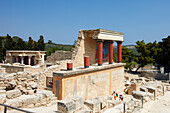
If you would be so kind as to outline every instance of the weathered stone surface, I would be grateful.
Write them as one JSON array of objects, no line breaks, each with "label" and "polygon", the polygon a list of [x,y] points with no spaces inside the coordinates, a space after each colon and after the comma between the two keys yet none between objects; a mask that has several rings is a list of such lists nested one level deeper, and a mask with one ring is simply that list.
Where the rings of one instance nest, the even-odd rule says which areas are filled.
[{"label": "weathered stone surface", "polygon": [[8,99],[11,99],[21,96],[21,91],[18,89],[13,90],[7,91],[6,95]]},{"label": "weathered stone surface", "polygon": [[37,83],[33,82],[30,82],[29,85],[32,89],[37,89],[38,86]]},{"label": "weathered stone surface", "polygon": [[6,94],[0,94],[0,103],[4,103],[6,100]]},{"label": "weathered stone surface", "polygon": [[83,103],[88,106],[93,112],[100,112],[100,104],[101,102],[99,98],[93,98],[95,99],[88,100]]},{"label": "weathered stone surface", "polygon": [[73,100],[75,102],[76,106],[76,110],[78,110],[82,108],[83,104],[82,98],[80,97],[74,97],[70,99]]},{"label": "weathered stone surface", "polygon": [[15,80],[10,81],[7,85],[6,88],[6,89],[10,90],[15,88],[17,84]]},{"label": "weathered stone surface", "polygon": [[0,94],[6,93],[6,90],[0,90]]},{"label": "weathered stone surface", "polygon": [[11,99],[6,102],[5,104],[10,106],[17,107],[22,107],[22,100],[19,98],[14,98],[16,99]]},{"label": "weathered stone surface", "polygon": [[64,113],[74,113],[76,110],[76,104],[73,100],[69,99],[65,99],[65,100],[58,101],[58,111],[60,111]]}]

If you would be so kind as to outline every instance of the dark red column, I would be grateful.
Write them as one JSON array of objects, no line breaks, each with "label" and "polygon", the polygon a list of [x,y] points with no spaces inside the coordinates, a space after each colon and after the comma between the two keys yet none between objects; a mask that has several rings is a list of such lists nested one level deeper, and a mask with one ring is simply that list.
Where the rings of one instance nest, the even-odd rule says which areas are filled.
[{"label": "dark red column", "polygon": [[89,59],[90,61],[89,56],[85,56],[84,59],[84,68],[89,68]]},{"label": "dark red column", "polygon": [[122,49],[122,42],[118,41],[117,43],[118,55],[118,63],[120,63],[121,62],[122,52],[121,53]]},{"label": "dark red column", "polygon": [[109,41],[108,43],[109,45],[109,49],[108,47],[109,51],[109,64],[112,64],[113,62],[113,41]]},{"label": "dark red column", "polygon": [[72,70],[73,68],[73,63],[67,63],[67,70]]},{"label": "dark red column", "polygon": [[103,56],[103,42],[102,41],[98,41],[98,66],[102,66]]}]

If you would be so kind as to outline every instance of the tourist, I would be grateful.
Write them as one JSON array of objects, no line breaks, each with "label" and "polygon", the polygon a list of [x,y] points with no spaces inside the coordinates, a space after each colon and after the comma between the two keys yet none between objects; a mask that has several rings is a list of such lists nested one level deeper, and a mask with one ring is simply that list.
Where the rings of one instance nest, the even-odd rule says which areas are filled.
[{"label": "tourist", "polygon": [[121,94],[119,94],[119,100],[123,101],[123,95]]},{"label": "tourist", "polygon": [[117,100],[115,99],[119,96],[118,95],[114,90],[112,94],[113,96],[114,94],[114,100]]}]

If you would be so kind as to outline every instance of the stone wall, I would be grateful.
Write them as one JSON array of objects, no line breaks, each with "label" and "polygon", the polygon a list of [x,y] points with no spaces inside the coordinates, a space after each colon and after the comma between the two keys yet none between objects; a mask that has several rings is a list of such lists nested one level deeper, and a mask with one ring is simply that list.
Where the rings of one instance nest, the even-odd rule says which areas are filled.
[{"label": "stone wall", "polygon": [[47,58],[47,62],[50,63],[54,63],[56,61],[63,60],[72,59],[72,52],[66,51],[55,51],[55,53],[53,53],[49,56]]},{"label": "stone wall", "polygon": [[24,65],[16,64],[18,65],[12,64],[14,65],[9,64],[5,64],[0,66],[3,68],[5,68],[5,72],[10,73],[24,72],[28,72],[28,71],[32,73],[39,73],[45,69],[46,67],[47,66],[43,64],[43,65],[32,66],[28,65]]},{"label": "stone wall", "polygon": [[[90,58],[90,64],[95,64],[96,48],[96,44],[97,44],[96,40],[92,39],[92,35],[90,34],[85,34],[86,36],[86,38],[78,37],[77,40],[75,47],[75,48],[72,49],[72,52],[56,52],[50,56],[46,58],[48,63],[53,63],[59,65],[60,65],[61,68],[66,68],[66,63],[69,62],[73,62],[73,67],[79,67],[84,65],[84,56],[89,56]],[[67,55],[69,56],[66,56]],[[71,55],[73,56],[70,56]]]},{"label": "stone wall", "polygon": [[[88,72],[88,71],[85,73],[73,75],[69,77],[66,77],[62,78],[55,76],[53,76],[53,89],[54,93],[58,93],[54,87],[57,85],[58,88],[57,89],[60,89],[59,92],[62,96],[60,98],[60,96],[57,98],[62,99],[69,98],[73,96],[78,96],[83,97],[83,100],[85,100],[93,98],[99,96],[107,95],[111,94],[113,90],[118,91],[116,92],[121,92],[123,91],[124,83],[124,67],[116,67],[114,68],[106,69],[98,71]],[[59,85],[58,85],[56,84],[56,80],[59,80]]]}]

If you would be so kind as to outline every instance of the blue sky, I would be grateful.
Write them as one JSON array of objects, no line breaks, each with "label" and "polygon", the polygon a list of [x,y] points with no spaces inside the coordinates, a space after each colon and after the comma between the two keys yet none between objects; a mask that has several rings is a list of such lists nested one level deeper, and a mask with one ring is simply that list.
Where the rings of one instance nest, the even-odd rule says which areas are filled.
[{"label": "blue sky", "polygon": [[18,36],[27,41],[30,35],[34,40],[38,40],[40,35],[44,35],[45,41],[51,40],[56,43],[67,44],[73,44],[74,40],[76,40],[80,29],[94,29],[101,28],[120,32],[124,32],[124,45],[128,45],[133,44],[138,40],[144,40],[147,42],[152,42],[155,40],[159,41],[163,38],[167,37],[170,33],[170,0],[0,0],[0,36],[8,34],[12,36]]}]

